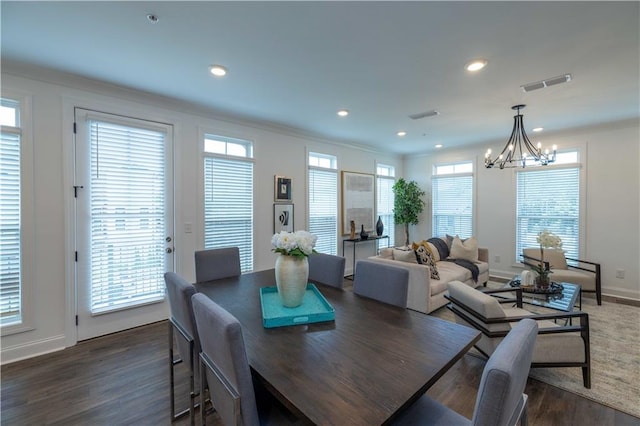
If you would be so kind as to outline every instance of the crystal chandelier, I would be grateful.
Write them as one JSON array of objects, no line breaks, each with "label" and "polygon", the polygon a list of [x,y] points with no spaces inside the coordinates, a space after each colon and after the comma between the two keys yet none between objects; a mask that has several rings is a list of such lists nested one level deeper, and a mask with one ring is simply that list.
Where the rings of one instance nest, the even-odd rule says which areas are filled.
[{"label": "crystal chandelier", "polygon": [[548,148],[543,151],[540,141],[535,147],[526,135],[523,123],[523,117],[520,110],[525,108],[526,105],[521,104],[511,107],[518,112],[514,117],[514,123],[512,133],[504,148],[497,158],[492,159],[491,154],[491,149],[486,150],[484,163],[486,168],[492,168],[496,166],[500,169],[509,168],[546,165],[553,163],[556,159],[556,153],[557,147],[553,145],[551,153]]}]

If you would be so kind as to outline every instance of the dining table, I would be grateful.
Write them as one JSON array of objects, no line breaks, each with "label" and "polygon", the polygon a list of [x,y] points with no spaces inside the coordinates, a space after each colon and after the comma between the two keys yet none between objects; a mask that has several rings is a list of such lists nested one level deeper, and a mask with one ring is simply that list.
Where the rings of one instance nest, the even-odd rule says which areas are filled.
[{"label": "dining table", "polygon": [[389,423],[399,413],[418,399],[481,338],[477,330],[418,312],[359,296],[352,291],[315,283],[316,287],[334,310],[335,318],[329,321],[269,328],[264,327],[261,309],[260,288],[276,286],[274,269],[269,269],[207,282],[195,283],[196,290],[206,295],[238,319],[242,327],[248,361],[252,371],[273,395],[304,423],[323,425],[376,425]]}]

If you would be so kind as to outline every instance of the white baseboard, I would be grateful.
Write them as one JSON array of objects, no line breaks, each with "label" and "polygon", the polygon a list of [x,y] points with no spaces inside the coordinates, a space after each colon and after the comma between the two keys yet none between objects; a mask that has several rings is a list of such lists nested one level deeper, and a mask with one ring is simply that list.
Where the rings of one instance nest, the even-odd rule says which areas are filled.
[{"label": "white baseboard", "polygon": [[34,357],[65,349],[65,335],[60,335],[49,338],[31,342],[24,344],[7,347],[3,347],[0,353],[0,364],[3,365]]},{"label": "white baseboard", "polygon": [[637,291],[635,292],[626,289],[614,288],[603,288],[602,290],[603,296],[607,296],[612,297],[619,299],[624,299],[637,302],[640,301],[640,296]]}]

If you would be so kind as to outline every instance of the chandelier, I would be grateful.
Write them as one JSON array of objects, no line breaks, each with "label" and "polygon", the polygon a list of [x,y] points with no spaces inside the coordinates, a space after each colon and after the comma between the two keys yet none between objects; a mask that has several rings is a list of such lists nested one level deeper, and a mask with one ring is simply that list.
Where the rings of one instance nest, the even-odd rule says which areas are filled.
[{"label": "chandelier", "polygon": [[491,154],[491,149],[486,150],[484,163],[486,168],[498,167],[499,169],[521,167],[547,165],[555,161],[557,146],[553,145],[551,153],[548,148],[543,151],[540,141],[535,147],[526,135],[523,123],[523,116],[520,112],[526,105],[521,104],[511,107],[518,112],[514,117],[514,123],[511,135],[504,148],[497,158],[492,159]]}]

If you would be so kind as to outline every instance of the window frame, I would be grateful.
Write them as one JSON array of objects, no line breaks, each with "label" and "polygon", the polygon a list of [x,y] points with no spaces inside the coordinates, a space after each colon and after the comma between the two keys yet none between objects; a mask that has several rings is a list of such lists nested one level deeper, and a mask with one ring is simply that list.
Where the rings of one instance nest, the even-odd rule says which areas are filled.
[{"label": "window frame", "polygon": [[[477,192],[476,165],[473,160],[465,160],[461,161],[445,162],[433,164],[431,180],[431,222],[432,234],[435,236],[445,236],[443,235],[438,235],[435,218],[435,203],[434,188],[435,182],[439,179],[454,178],[471,177],[471,216],[470,227],[471,225],[470,236],[461,235],[462,238],[468,238],[475,235],[476,230]],[[464,170],[465,166],[469,166],[471,171]],[[457,229],[452,235],[457,235],[460,233]],[[456,171],[457,166],[464,169],[460,171]],[[445,169],[451,167],[451,172],[446,172]],[[443,173],[439,173],[439,169],[443,169]]]},{"label": "window frame", "polygon": [[[311,171],[315,170],[334,173],[336,185],[335,190],[335,196],[336,202],[334,207],[335,209],[335,233],[334,231],[335,245],[333,251],[329,254],[338,255],[338,243],[340,239],[338,234],[339,220],[338,202],[340,194],[338,174],[337,156],[333,155],[320,153],[315,151],[307,151],[306,159],[307,171],[307,176],[306,180],[307,184],[307,222],[309,231],[311,232],[311,210],[310,183]],[[311,162],[312,157],[321,160],[327,160],[329,163],[329,167],[324,167],[320,165],[312,165]]]},{"label": "window frame", "polygon": [[2,93],[2,99],[7,99],[18,102],[19,116],[20,122],[18,127],[10,128],[6,126],[1,126],[1,132],[20,133],[20,162],[21,172],[20,205],[21,229],[20,233],[21,269],[20,287],[21,291],[21,317],[19,322],[0,324],[0,335],[4,336],[35,330],[34,290],[36,274],[34,261],[35,257],[36,238],[35,229],[35,181],[35,161],[32,131],[32,95],[7,90]]},{"label": "window frame", "polygon": [[[587,156],[585,146],[579,146],[575,147],[570,147],[558,150],[556,162],[545,166],[540,166],[524,168],[518,168],[512,169],[513,177],[514,222],[513,239],[513,252],[515,256],[512,265],[516,267],[524,268],[521,256],[522,253],[517,253],[518,249],[518,173],[524,173],[573,168],[578,168],[578,242],[577,247],[578,253],[577,258],[582,258],[586,242],[586,193],[587,189],[586,172]],[[576,162],[562,162],[561,158],[571,158],[572,155]]]},{"label": "window frame", "polygon": [[[201,242],[200,247],[207,250],[206,243],[206,204],[205,200],[206,188],[206,168],[205,163],[207,158],[220,159],[235,162],[244,162],[250,164],[252,168],[251,215],[251,239],[250,262],[251,264],[249,269],[243,268],[242,273],[254,271],[256,261],[255,256],[255,195],[256,181],[254,151],[255,153],[255,142],[248,138],[244,138],[226,135],[222,132],[214,130],[200,130],[201,174],[200,184],[202,185],[200,192],[201,208],[200,208],[202,232],[200,234]],[[205,139],[221,141],[227,144],[243,145],[246,149],[246,155],[242,156],[231,154],[224,154],[206,151],[205,148]],[[243,264],[242,253],[241,249],[241,268]],[[228,152],[228,145],[225,151]]]},{"label": "window frame", "polygon": [[[391,182],[391,188],[396,183],[395,168],[396,167],[380,163],[376,163],[376,175],[375,173],[376,181],[376,216],[380,217],[383,216],[388,217],[389,213],[381,214],[380,211],[379,201],[380,202],[379,190],[380,184],[382,180]],[[393,209],[395,195],[391,189],[391,207],[390,220],[388,224],[385,224],[385,234],[389,237],[388,244],[389,248],[395,246],[395,227]]]}]

